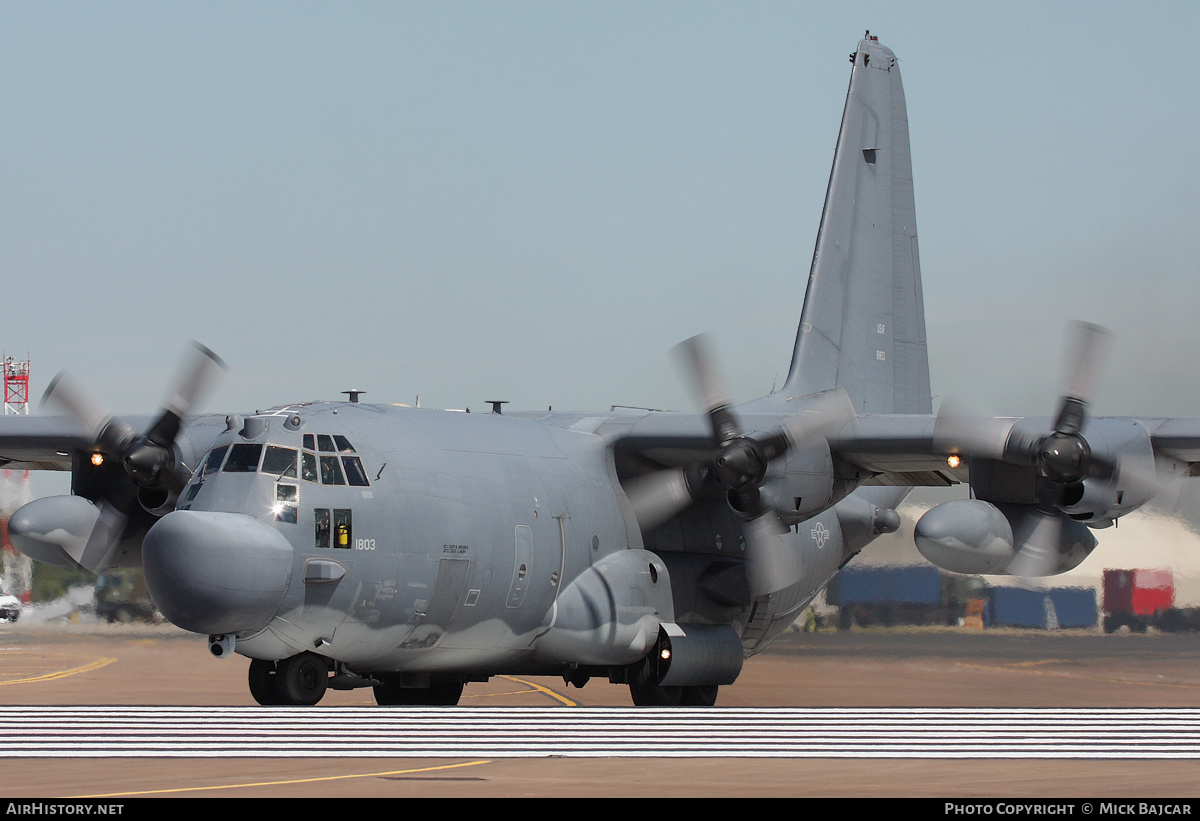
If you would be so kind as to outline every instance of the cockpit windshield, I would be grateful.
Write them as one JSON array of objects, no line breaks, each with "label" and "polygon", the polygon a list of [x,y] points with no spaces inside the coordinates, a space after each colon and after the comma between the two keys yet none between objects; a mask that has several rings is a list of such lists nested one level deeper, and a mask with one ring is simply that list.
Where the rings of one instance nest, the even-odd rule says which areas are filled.
[{"label": "cockpit windshield", "polygon": [[213,448],[204,460],[203,477],[218,471],[229,473],[249,473],[260,472],[283,478],[299,478],[315,484],[369,487],[370,483],[361,459],[352,445],[345,436],[325,434],[303,434],[303,451],[281,445],[241,443]]},{"label": "cockpit windshield", "polygon": [[262,444],[235,444],[230,447],[229,455],[225,462],[223,472],[256,472],[263,448]]},{"label": "cockpit windshield", "polygon": [[268,444],[266,448],[261,467],[262,472],[294,478],[297,474],[297,450]]}]

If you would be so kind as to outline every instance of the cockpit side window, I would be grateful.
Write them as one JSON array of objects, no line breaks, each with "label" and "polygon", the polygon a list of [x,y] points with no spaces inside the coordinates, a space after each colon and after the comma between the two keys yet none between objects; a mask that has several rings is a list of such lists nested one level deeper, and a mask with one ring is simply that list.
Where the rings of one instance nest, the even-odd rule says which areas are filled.
[{"label": "cockpit side window", "polygon": [[333,548],[350,549],[352,546],[352,511],[348,509],[333,509]]},{"label": "cockpit side window", "polygon": [[228,449],[228,445],[215,448],[210,452],[205,463],[204,474],[206,475],[218,471]]},{"label": "cockpit side window", "polygon": [[330,548],[331,521],[329,509],[314,509],[315,531],[315,547],[320,548]]},{"label": "cockpit side window", "polygon": [[316,450],[315,439],[314,434],[308,433],[303,435],[303,447],[308,450]]},{"label": "cockpit side window", "polygon": [[262,463],[262,472],[295,478],[297,474],[297,451],[293,449],[268,445]]},{"label": "cockpit side window", "polygon": [[276,502],[275,506],[276,520],[285,523],[295,524],[297,520],[298,498],[298,486],[280,483],[276,487]]},{"label": "cockpit side window", "polygon": [[344,453],[354,453],[355,450],[347,438],[342,435],[333,435],[334,442],[339,452]]},{"label": "cockpit side window", "polygon": [[369,482],[362,466],[361,461],[357,456],[343,456],[342,459],[348,484],[352,486],[369,486]]},{"label": "cockpit side window", "polygon": [[259,444],[236,444],[231,446],[229,456],[223,468],[224,472],[256,472],[259,460],[264,445]]}]

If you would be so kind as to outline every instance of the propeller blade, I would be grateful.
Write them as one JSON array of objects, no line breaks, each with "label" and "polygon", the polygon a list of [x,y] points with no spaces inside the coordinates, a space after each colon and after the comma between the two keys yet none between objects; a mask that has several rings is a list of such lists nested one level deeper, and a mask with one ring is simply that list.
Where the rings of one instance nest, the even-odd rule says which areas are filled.
[{"label": "propeller blade", "polygon": [[201,398],[207,395],[214,386],[218,378],[228,370],[228,365],[212,350],[195,340],[191,340],[177,369],[164,408],[185,416]]},{"label": "propeller blade", "polygon": [[710,419],[714,439],[722,448],[741,434],[740,426],[730,410],[730,400],[718,375],[719,369],[716,364],[707,335],[698,335],[685,340],[672,350],[684,368],[689,386],[697,402],[704,408]]},{"label": "propeller blade", "polygon": [[113,417],[108,408],[85,389],[80,382],[65,371],[60,371],[49,384],[42,398],[42,405],[64,413],[74,418],[89,438],[99,446],[119,453],[135,435],[129,428],[113,421]]},{"label": "propeller blade", "polygon": [[709,340],[706,335],[696,335],[678,344],[672,349],[688,375],[688,384],[700,406],[707,412],[729,405],[728,396],[720,380]]},{"label": "propeller blade", "polygon": [[933,446],[942,452],[999,460],[1004,457],[1007,443],[1015,421],[1010,418],[998,418],[969,415],[961,408],[948,401],[942,403],[934,424]]},{"label": "propeller blade", "polygon": [[1074,322],[1069,326],[1069,336],[1064,373],[1064,389],[1054,423],[1054,433],[1074,437],[1082,428],[1086,419],[1087,407],[1090,402],[1096,385],[1101,364],[1105,360],[1111,334],[1106,329],[1090,323]]},{"label": "propeller blade", "polygon": [[1098,379],[1100,369],[1106,359],[1113,334],[1102,326],[1079,321],[1070,324],[1066,364],[1064,396],[1078,400],[1086,404],[1091,401]]},{"label": "propeller blade", "polygon": [[802,446],[806,442],[818,438],[829,438],[840,432],[847,424],[857,421],[857,413],[850,398],[843,388],[839,387],[806,400],[800,412],[789,418],[782,426],[782,432],[793,446]]},{"label": "propeller blade", "polygon": [[1170,464],[1170,460],[1161,464],[1152,456],[1148,459],[1124,455],[1113,464],[1112,479],[1130,495],[1149,500],[1158,498],[1159,504],[1169,508],[1178,503],[1182,497],[1185,489],[1188,470],[1186,466],[1179,463]]},{"label": "propeller blade", "polygon": [[218,355],[202,344],[193,340],[185,351],[180,363],[176,369],[164,402],[162,413],[146,435],[150,441],[163,446],[169,445],[176,438],[182,421],[199,401],[210,392],[218,379],[228,368],[226,364]]},{"label": "propeller blade", "polygon": [[641,529],[647,531],[657,527],[680,513],[692,503],[699,483],[689,478],[688,472],[681,468],[654,472],[635,477],[625,484],[625,491]]},{"label": "propeller blade", "polygon": [[1013,559],[1004,571],[1010,575],[1024,577],[1043,577],[1053,575],[1060,562],[1059,549],[1061,538],[1063,514],[1056,512],[1050,513],[1037,508],[1032,508],[1037,519]]},{"label": "propeller blade", "polygon": [[772,510],[746,521],[742,525],[746,546],[746,555],[748,579],[752,590],[767,593],[783,590],[798,581],[803,576],[800,554],[783,536],[788,530]]},{"label": "propeller blade", "polygon": [[95,568],[106,566],[112,560],[114,552],[123,534],[128,516],[109,501],[101,501],[98,506],[99,515],[85,547],[80,564],[95,573]]}]

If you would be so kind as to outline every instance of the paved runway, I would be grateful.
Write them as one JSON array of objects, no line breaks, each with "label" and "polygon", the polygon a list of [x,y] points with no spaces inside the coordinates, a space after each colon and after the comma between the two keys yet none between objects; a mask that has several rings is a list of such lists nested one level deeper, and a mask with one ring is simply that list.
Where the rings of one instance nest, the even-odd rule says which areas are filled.
[{"label": "paved runway", "polygon": [[653,710],[598,708],[567,711],[545,708],[388,709],[352,707],[321,711],[287,708],[138,707],[130,708],[0,707],[0,737],[7,738],[6,755],[19,758],[308,758],[332,755],[345,758],[549,758],[690,758],[1137,759],[1200,760],[1200,710],[1068,710],[804,709],[758,708]]},{"label": "paved runway", "polygon": [[[448,715],[466,730],[485,721],[540,721],[539,738],[557,743],[574,736],[593,742],[587,755],[544,749],[515,755],[502,749],[396,748],[377,758],[358,755],[398,712],[372,707],[369,691],[333,692],[317,709],[280,711],[309,726],[334,721],[333,732],[299,737],[306,758],[266,757],[241,748],[198,759],[184,756],[185,732],[170,728],[172,756],[104,757],[104,742],[118,737],[116,728],[101,729],[98,748],[77,743],[71,758],[29,758],[27,749],[0,765],[0,793],[8,797],[183,795],[209,796],[830,795],[1101,797],[1193,795],[1200,780],[1192,707],[1200,707],[1200,636],[1132,636],[946,631],[861,632],[787,636],[770,652],[749,661],[737,685],[723,689],[713,719],[680,732],[682,750],[646,758],[624,737],[602,738],[595,722],[650,721],[655,711],[630,711],[627,689],[601,682],[567,690],[561,680],[501,678],[466,688],[461,709]],[[226,708],[183,712],[200,726],[215,727],[232,715],[281,726],[283,718],[253,705],[245,686],[246,660],[209,657],[203,641],[166,628],[49,630],[0,625],[0,705],[143,705]],[[960,742],[976,731],[995,733],[976,750],[985,758],[961,758],[944,747],[936,759],[892,757],[876,743],[854,749],[832,723],[847,718],[847,708],[866,708],[879,724],[905,723],[908,708],[937,708],[945,742]],[[1070,758],[1039,758],[1034,748],[1006,749],[998,741],[1026,719],[996,709],[1041,710],[1031,720],[1044,721],[1068,707],[1074,720],[1086,717],[1078,708],[1113,710],[1083,735],[1094,753],[1075,751]],[[812,732],[789,753],[781,748],[751,758],[693,746],[725,722],[749,745],[766,733],[806,725]],[[1168,722],[1129,749],[1114,746],[1125,716],[1143,725],[1147,715]],[[2,730],[5,739],[30,735],[10,726]],[[248,749],[264,736],[241,732]],[[666,723],[688,721],[676,713]],[[2,709],[0,719],[20,712]]]}]

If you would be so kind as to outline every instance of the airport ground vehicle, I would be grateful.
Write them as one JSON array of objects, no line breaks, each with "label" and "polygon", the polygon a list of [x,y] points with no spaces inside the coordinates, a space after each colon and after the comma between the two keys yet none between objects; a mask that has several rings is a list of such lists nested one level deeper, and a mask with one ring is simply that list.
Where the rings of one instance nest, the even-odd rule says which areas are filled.
[{"label": "airport ground vehicle", "polygon": [[1170,632],[1200,629],[1200,607],[1176,607],[1174,577],[1169,569],[1105,569],[1103,576],[1103,630],[1108,634],[1125,627],[1134,632],[1144,632],[1150,628]]},{"label": "airport ground vehicle", "polygon": [[142,571],[134,568],[111,569],[98,575],[95,587],[95,610],[98,617],[112,623],[127,623],[135,621],[155,621],[161,618],[148,592]]},{"label": "airport ground vehicle", "polygon": [[19,599],[6,590],[0,588],[0,621],[10,622],[16,622],[20,616],[22,611],[22,605]]}]

